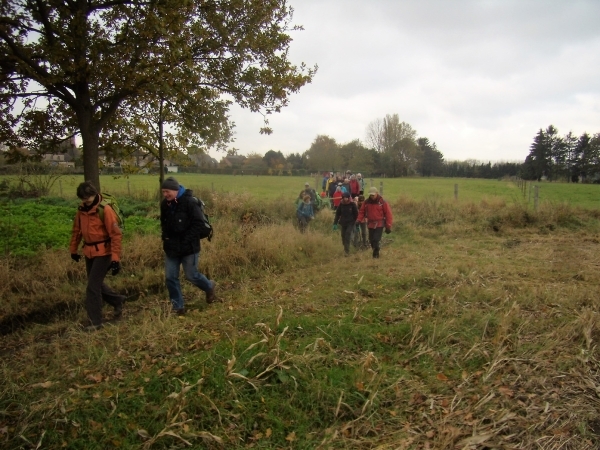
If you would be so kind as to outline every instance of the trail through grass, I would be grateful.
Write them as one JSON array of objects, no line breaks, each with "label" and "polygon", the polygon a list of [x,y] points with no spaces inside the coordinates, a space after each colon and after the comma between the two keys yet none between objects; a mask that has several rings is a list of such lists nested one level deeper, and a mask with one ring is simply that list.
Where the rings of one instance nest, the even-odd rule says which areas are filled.
[{"label": "trail through grass", "polygon": [[139,289],[143,298],[127,305],[122,322],[87,335],[76,324],[85,318],[80,302],[85,284],[82,268],[66,259],[58,250],[44,250],[24,268],[19,259],[5,258],[1,262],[3,317],[36,305],[68,300],[73,315],[34,325],[1,337],[0,441],[7,448],[317,448],[444,449],[449,448],[594,449],[600,444],[598,348],[600,317],[597,301],[600,239],[597,212],[563,205],[542,205],[537,213],[522,205],[489,200],[464,204],[432,198],[420,201],[401,196],[392,205],[397,221],[379,260],[372,259],[369,252],[355,251],[345,259],[339,234],[331,232],[332,212],[320,213],[305,236],[292,227],[293,207],[275,200],[206,191],[218,223],[215,241],[203,245],[200,267],[218,281],[219,304],[205,305],[202,294],[183,284],[189,315],[172,317],[165,292],[160,240],[152,233],[130,236],[125,244],[123,274],[106,280],[121,291]]}]

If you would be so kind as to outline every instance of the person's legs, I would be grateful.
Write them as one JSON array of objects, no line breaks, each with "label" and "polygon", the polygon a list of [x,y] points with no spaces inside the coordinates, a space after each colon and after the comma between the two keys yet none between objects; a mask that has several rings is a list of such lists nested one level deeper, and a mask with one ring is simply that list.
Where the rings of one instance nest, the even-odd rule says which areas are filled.
[{"label": "person's legs", "polygon": [[102,287],[104,279],[111,262],[111,256],[108,255],[89,259],[85,258],[88,281],[86,291],[86,296],[85,305],[87,313],[92,325],[97,327],[102,325]]},{"label": "person's legs", "polygon": [[360,224],[360,231],[362,239],[362,246],[365,248],[367,248],[367,242],[368,244],[367,237],[367,224],[363,222],[361,223]]},{"label": "person's legs", "polygon": [[199,253],[195,254],[191,254],[181,258],[181,260],[185,276],[185,278],[197,287],[203,291],[207,291],[211,289],[212,286],[208,279],[201,273],[197,269],[199,258]]},{"label": "person's legs", "polygon": [[182,258],[182,262],[185,276],[187,280],[206,293],[206,299],[207,303],[212,303],[216,301],[215,294],[215,289],[216,283],[214,280],[210,280],[204,275],[198,271],[199,254],[193,254]]},{"label": "person's legs", "polygon": [[341,230],[342,242],[344,247],[344,251],[347,256],[349,253],[350,241],[351,243],[353,225],[341,225]]},{"label": "person's legs", "polygon": [[298,212],[297,211],[297,215],[299,227],[301,233],[304,233],[307,223],[306,224],[306,219],[303,215]]},{"label": "person's legs", "polygon": [[181,262],[181,258],[175,257],[170,257],[165,254],[165,274],[166,284],[171,302],[174,310],[182,310],[184,306],[184,302],[179,279],[179,275]]},{"label": "person's legs", "polygon": [[383,228],[379,227],[380,228],[369,228],[369,239],[371,246],[373,250],[373,258],[379,258],[380,242],[383,232]]}]

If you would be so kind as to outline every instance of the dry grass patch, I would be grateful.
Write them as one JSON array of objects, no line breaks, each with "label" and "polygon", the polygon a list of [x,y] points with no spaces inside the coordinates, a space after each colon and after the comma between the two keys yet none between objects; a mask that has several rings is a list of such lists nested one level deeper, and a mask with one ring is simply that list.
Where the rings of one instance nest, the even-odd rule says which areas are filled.
[{"label": "dry grass patch", "polygon": [[[443,205],[436,214],[447,221],[441,226],[429,221],[416,203],[396,211],[400,223],[377,261],[358,251],[344,259],[339,234],[331,232],[331,211],[317,216],[308,234],[300,234],[292,224],[269,219],[242,220],[249,211],[253,217],[278,217],[271,209],[248,208],[247,200],[229,206],[233,218],[217,214],[218,232],[214,241],[203,245],[201,266],[219,281],[219,295],[225,302],[207,306],[195,290],[187,287],[184,293],[191,306],[189,316],[172,317],[164,293],[149,291],[138,303],[128,305],[123,322],[88,336],[77,330],[72,320],[35,326],[2,338],[4,356],[0,374],[6,382],[0,389],[0,438],[5,445],[55,448],[97,442],[97,448],[218,448],[497,449],[595,449],[600,444],[600,377],[599,364],[600,314],[597,301],[599,241],[593,220],[582,220],[581,231],[552,222],[556,228],[540,233],[538,226],[522,226],[522,210],[493,202],[477,205]],[[162,260],[156,235],[133,240],[121,287],[162,282]],[[503,228],[498,233],[482,225],[497,215]]]}]

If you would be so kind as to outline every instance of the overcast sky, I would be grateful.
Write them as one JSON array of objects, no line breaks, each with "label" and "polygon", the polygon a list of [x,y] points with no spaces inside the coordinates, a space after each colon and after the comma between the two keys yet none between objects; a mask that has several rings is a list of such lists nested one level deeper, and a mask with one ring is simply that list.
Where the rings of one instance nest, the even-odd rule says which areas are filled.
[{"label": "overcast sky", "polygon": [[293,63],[319,64],[314,81],[292,96],[289,106],[269,119],[274,132],[271,136],[259,135],[263,116],[233,108],[231,117],[236,123],[234,147],[241,153],[280,151],[285,155],[307,151],[318,134],[328,135],[341,144],[357,139],[365,143],[368,123],[394,113],[415,129],[418,135],[436,143],[446,160],[523,161],[538,130],[553,124],[562,136],[571,130],[577,135],[600,132],[600,0],[289,0],[295,11],[293,22],[304,26],[304,31],[292,32],[290,58]]}]

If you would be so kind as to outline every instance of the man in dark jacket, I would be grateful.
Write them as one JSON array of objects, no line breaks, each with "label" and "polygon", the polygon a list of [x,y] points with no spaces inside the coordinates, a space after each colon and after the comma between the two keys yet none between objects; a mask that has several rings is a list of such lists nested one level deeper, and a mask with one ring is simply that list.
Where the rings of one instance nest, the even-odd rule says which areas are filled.
[{"label": "man in dark jacket", "polygon": [[349,193],[344,193],[340,204],[336,210],[333,227],[333,230],[337,230],[338,222],[341,226],[341,233],[345,256],[349,256],[349,248],[358,215],[358,209],[356,203],[351,200]]},{"label": "man in dark jacket", "polygon": [[191,190],[186,189],[170,176],[161,185],[163,199],[161,203],[161,224],[163,247],[165,254],[165,265],[166,283],[174,313],[181,315],[185,314],[184,302],[179,279],[180,266],[183,266],[185,278],[206,293],[206,303],[212,303],[216,300],[215,293],[215,281],[209,280],[197,270],[200,250],[200,240],[199,231],[202,224],[201,210]]}]

